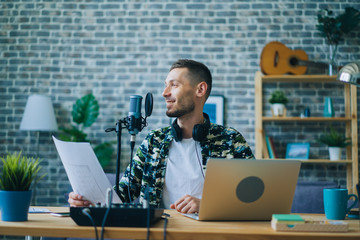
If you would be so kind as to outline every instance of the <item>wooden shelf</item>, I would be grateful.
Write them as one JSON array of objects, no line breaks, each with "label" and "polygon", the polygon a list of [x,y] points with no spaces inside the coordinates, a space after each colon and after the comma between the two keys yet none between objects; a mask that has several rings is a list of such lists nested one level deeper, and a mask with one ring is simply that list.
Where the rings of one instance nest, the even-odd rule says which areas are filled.
[{"label": "wooden shelf", "polygon": [[347,164],[351,164],[352,162],[352,160],[338,160],[334,161],[336,160],[322,159],[310,159],[308,160],[303,160],[300,162],[307,163],[322,163],[331,164],[335,163],[342,164],[346,163]]},{"label": "wooden shelf", "polygon": [[304,118],[298,117],[277,117],[263,116],[262,119],[262,121],[297,121],[302,122],[300,121],[309,122],[315,121],[330,122],[337,122],[335,121],[344,122],[349,122],[353,119],[349,117],[302,117]]},{"label": "wooden shelf", "polygon": [[[257,159],[264,159],[263,155],[266,151],[267,146],[264,140],[264,131],[263,127],[264,123],[275,122],[279,124],[283,122],[297,122],[301,123],[308,122],[326,123],[331,122],[343,122],[345,126],[345,136],[351,138],[352,145],[346,148],[346,160],[332,161],[328,159],[317,159],[301,160],[302,163],[307,164],[346,164],[346,177],[347,187],[350,193],[356,193],[356,185],[359,181],[359,175],[358,171],[359,167],[358,156],[358,139],[357,106],[357,89],[355,85],[345,84],[336,80],[336,76],[320,75],[264,75],[260,72],[255,73],[255,155]],[[294,83],[299,84],[304,83],[337,84],[344,89],[344,112],[343,117],[309,117],[305,118],[297,117],[283,117],[263,116],[263,83]],[[283,87],[281,85],[277,87]]]},{"label": "wooden shelf", "polygon": [[[328,164],[351,164],[352,162],[352,160],[351,159],[343,160],[337,160],[337,161],[326,159],[309,159],[307,160],[299,160],[303,163],[311,163]],[[273,160],[298,160],[296,159],[289,159],[278,158],[274,159],[270,159]]]},{"label": "wooden shelf", "polygon": [[336,80],[336,76],[322,75],[262,75],[262,82],[264,83],[279,82],[285,82],[292,83],[294,82],[298,83],[305,82],[309,83],[314,82],[312,83],[326,82],[342,84]]}]

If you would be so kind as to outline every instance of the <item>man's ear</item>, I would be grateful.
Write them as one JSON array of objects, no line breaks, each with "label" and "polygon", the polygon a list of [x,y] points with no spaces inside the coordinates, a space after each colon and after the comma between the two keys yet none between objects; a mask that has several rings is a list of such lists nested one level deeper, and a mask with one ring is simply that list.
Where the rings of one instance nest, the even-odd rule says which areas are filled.
[{"label": "man's ear", "polygon": [[202,97],[206,95],[207,88],[208,86],[206,82],[201,82],[197,85],[196,96],[198,97]]}]

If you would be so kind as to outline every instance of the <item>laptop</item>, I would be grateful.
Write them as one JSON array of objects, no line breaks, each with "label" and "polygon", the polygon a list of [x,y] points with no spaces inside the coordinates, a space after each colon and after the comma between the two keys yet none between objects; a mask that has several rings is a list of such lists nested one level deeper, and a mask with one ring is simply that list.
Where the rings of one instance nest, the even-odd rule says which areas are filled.
[{"label": "laptop", "polygon": [[236,220],[271,220],[272,214],[289,214],[291,209],[301,162],[296,160],[255,160],[233,159],[222,159],[210,158],[207,164],[207,168],[199,213],[193,214],[183,214],[197,220],[214,220],[218,221],[223,220],[229,221]]}]

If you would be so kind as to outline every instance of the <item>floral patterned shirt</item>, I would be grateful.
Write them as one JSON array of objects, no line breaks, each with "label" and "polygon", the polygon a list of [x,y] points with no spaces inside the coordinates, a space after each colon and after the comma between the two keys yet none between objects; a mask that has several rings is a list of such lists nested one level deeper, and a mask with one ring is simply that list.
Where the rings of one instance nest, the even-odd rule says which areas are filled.
[{"label": "floral patterned shirt", "polygon": [[[170,145],[174,138],[171,131],[171,126],[151,131],[147,136],[139,147],[132,161],[131,174],[129,174],[130,168],[130,164],[127,168],[124,175],[121,179],[119,185],[120,197],[123,202],[130,202],[128,194],[129,176],[131,180],[130,189],[131,201],[139,197],[140,204],[146,199],[149,199],[149,203],[153,206],[159,207],[162,200],[162,193],[164,185],[167,159],[168,159]],[[205,139],[200,142],[203,163],[206,167],[206,163],[209,158],[231,158],[254,159],[254,156],[244,137],[236,130],[232,128],[227,128],[223,126],[211,123],[208,135]]]}]

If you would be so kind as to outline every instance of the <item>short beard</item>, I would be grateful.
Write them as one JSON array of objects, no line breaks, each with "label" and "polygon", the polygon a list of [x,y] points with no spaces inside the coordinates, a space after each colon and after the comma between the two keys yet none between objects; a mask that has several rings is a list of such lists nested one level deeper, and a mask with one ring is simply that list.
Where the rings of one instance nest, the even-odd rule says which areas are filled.
[{"label": "short beard", "polygon": [[166,111],[166,115],[169,117],[173,117],[178,118],[193,111],[195,108],[194,102],[188,105],[189,106],[184,106],[182,109],[176,110],[173,112],[169,112],[169,110]]}]

